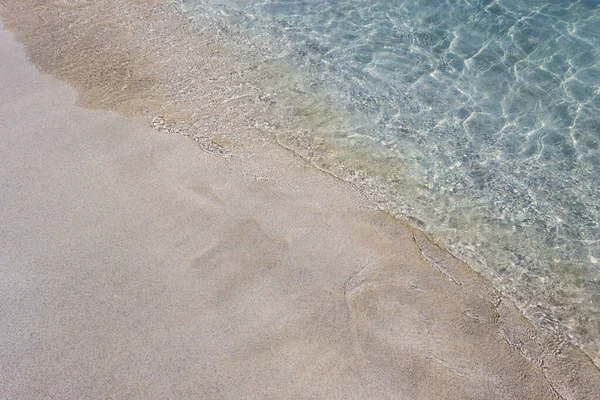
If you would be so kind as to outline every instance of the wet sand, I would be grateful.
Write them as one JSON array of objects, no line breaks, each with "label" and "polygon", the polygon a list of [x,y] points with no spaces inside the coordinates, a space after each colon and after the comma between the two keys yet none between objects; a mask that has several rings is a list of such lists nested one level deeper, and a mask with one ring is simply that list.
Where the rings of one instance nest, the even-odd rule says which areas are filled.
[{"label": "wet sand", "polygon": [[424,233],[370,207],[370,203],[350,185],[320,171],[282,147],[268,141],[245,142],[226,152],[219,147],[162,129],[163,124],[112,112],[82,109],[77,103],[79,94],[70,86],[38,71],[14,39],[3,29],[0,34],[0,180],[0,398],[192,398],[215,399],[262,398],[419,399],[600,399],[600,372],[582,351],[532,325],[483,278],[430,241]]}]

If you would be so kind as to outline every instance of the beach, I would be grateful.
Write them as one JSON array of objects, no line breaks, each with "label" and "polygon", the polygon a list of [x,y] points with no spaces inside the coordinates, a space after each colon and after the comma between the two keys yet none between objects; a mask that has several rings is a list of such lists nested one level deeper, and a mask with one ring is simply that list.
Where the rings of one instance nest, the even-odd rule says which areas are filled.
[{"label": "beach", "polygon": [[[214,57],[209,66],[198,64],[197,103],[182,102],[171,89],[155,56],[134,46],[135,27],[111,46],[101,39],[120,37],[107,18],[78,28],[77,24],[48,36],[34,34],[33,20],[46,16],[36,29],[47,33],[61,11],[85,16],[86,1],[0,3],[0,16],[6,24],[0,32],[0,275],[0,399],[136,398],[269,399],[600,399],[600,372],[590,356],[558,334],[533,324],[484,277],[446,251],[419,228],[375,208],[367,195],[304,158],[301,148],[277,140],[279,130],[293,129],[296,119],[281,117],[291,125],[262,125],[260,117],[273,112],[259,88],[229,86],[237,76],[227,68],[220,79]],[[152,15],[161,11],[159,3],[138,1],[124,8]],[[317,129],[327,130],[338,123],[334,111],[324,112]],[[106,1],[110,16],[128,13]],[[227,57],[214,42],[205,42],[204,48]],[[252,128],[269,132],[254,136]],[[305,114],[292,109],[298,119]]]}]

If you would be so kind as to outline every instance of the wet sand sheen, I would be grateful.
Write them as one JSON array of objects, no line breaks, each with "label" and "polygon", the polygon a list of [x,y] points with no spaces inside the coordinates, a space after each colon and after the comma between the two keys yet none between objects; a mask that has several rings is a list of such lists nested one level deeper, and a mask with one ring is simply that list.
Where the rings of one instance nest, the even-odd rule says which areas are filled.
[{"label": "wet sand sheen", "polygon": [[[225,128],[213,125],[211,138],[196,137],[200,146],[182,135],[169,135],[173,127],[159,119],[151,130],[147,121],[110,112],[84,110],[76,105],[77,93],[67,85],[37,71],[26,59],[24,50],[3,30],[0,39],[1,176],[0,239],[3,252],[1,263],[0,397],[15,398],[285,398],[599,398],[600,374],[588,357],[577,349],[532,326],[481,277],[432,243],[424,234],[380,212],[370,210],[368,202],[347,184],[320,172],[273,143],[250,140],[241,132],[230,147],[213,139]],[[126,114],[142,116],[154,105],[163,105],[156,83],[140,86],[138,94],[117,98],[109,80],[106,89],[96,80],[92,89],[81,89],[83,104],[114,108]],[[229,128],[243,132],[246,114],[214,100],[203,112],[230,116]],[[86,65],[74,64],[64,74]]]}]

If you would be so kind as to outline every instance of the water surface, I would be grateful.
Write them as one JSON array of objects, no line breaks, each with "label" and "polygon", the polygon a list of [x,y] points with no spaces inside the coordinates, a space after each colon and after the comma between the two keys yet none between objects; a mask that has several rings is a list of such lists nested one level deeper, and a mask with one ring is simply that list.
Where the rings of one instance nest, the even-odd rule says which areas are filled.
[{"label": "water surface", "polygon": [[597,1],[549,1],[521,0],[473,1],[385,1],[381,0],[237,1],[181,0],[200,19],[240,39],[240,46],[258,46],[267,58],[283,60],[310,80],[310,88],[335,102],[349,114],[350,131],[341,140],[348,148],[368,141],[371,171],[396,169],[403,179],[378,181],[386,195],[385,206],[393,212],[418,220],[452,251],[492,278],[504,292],[516,300],[528,316],[545,326],[569,336],[591,354],[600,352],[600,68],[600,9]]}]

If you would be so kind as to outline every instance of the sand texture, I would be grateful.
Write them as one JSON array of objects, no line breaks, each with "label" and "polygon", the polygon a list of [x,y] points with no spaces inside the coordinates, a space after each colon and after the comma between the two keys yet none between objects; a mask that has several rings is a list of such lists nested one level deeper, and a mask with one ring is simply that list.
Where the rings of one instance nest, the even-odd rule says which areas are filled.
[{"label": "sand texture", "polygon": [[151,127],[147,121],[112,112],[84,109],[77,105],[78,94],[71,86],[40,72],[5,29],[0,33],[0,399],[600,399],[600,372],[582,351],[533,326],[483,278],[434,244],[424,233],[369,207],[369,202],[348,184],[318,170],[280,146],[264,141],[237,146],[228,154],[189,138]]}]

